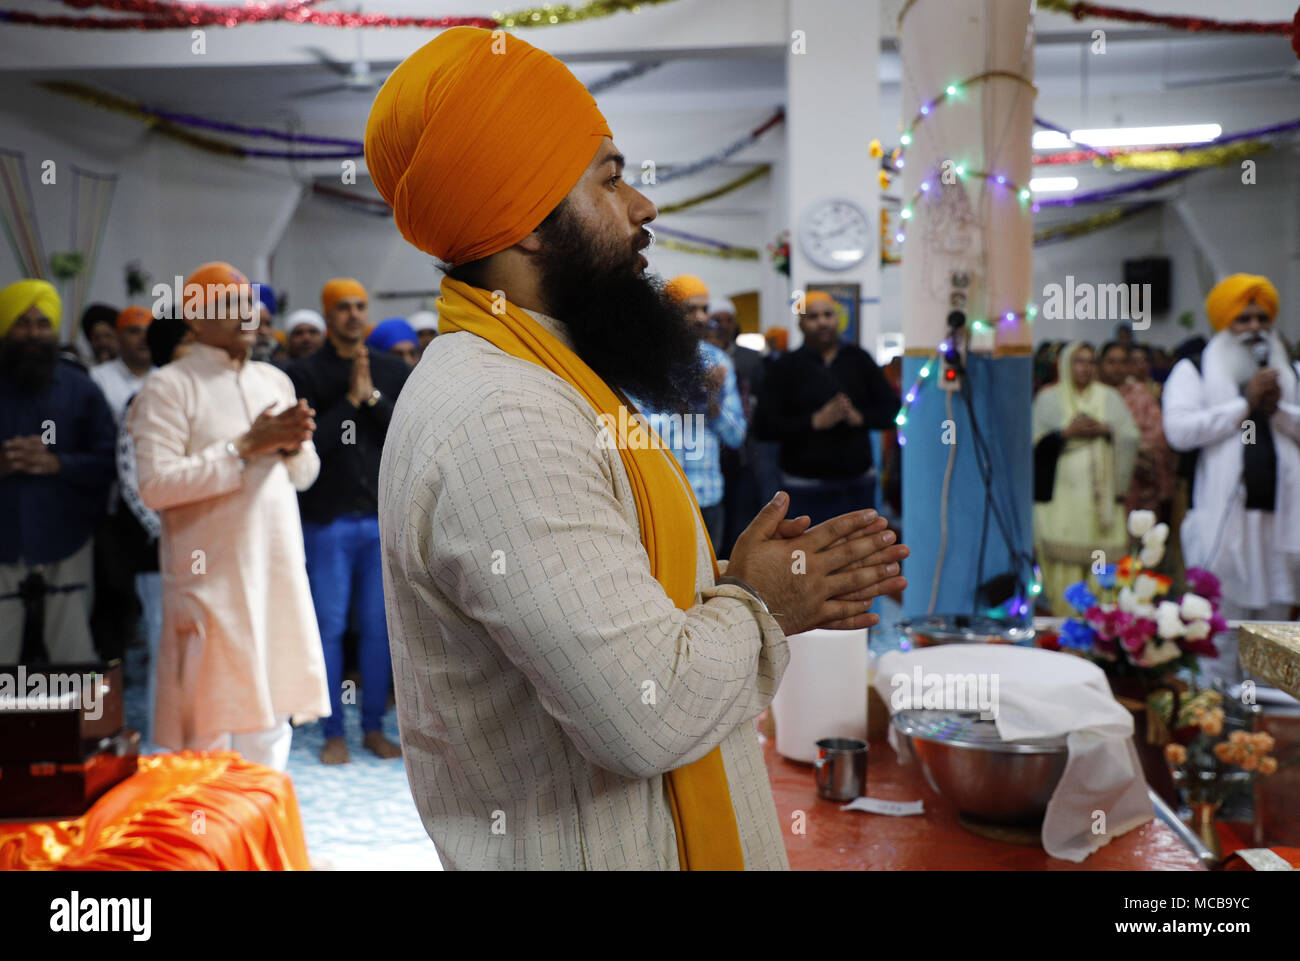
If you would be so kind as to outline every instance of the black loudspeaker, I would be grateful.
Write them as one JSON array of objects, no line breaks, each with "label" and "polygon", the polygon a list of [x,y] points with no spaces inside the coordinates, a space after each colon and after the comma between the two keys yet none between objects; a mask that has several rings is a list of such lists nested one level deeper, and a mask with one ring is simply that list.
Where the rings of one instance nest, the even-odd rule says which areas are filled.
[{"label": "black loudspeaker", "polygon": [[1171,294],[1171,260],[1166,257],[1142,258],[1144,259],[1125,260],[1123,264],[1124,282],[1129,285],[1151,284],[1151,313],[1156,314],[1164,314],[1169,311]]}]

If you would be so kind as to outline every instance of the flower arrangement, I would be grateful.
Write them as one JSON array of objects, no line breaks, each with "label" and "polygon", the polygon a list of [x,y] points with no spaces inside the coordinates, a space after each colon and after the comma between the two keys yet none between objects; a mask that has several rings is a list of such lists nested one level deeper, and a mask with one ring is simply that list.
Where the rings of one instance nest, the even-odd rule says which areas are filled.
[{"label": "flower arrangement", "polygon": [[85,265],[84,256],[78,251],[67,251],[50,254],[51,271],[56,279],[62,281],[71,280],[81,273]]},{"label": "flower arrangement", "polygon": [[1221,705],[1222,695],[1214,691],[1203,691],[1183,706],[1179,713],[1179,727],[1174,733],[1174,740],[1165,746],[1165,758],[1173,769],[1176,782],[1185,788],[1190,803],[1207,802],[1218,803],[1223,800],[1224,775],[1234,768],[1268,777],[1277,770],[1278,760],[1270,754],[1276,743],[1270,734],[1235,730],[1223,738],[1225,713]]},{"label": "flower arrangement", "polygon": [[1218,613],[1221,591],[1218,579],[1208,571],[1191,567],[1186,573],[1187,590],[1177,599],[1171,598],[1172,579],[1154,572],[1163,560],[1169,526],[1157,522],[1153,512],[1137,510],[1128,515],[1128,531],[1133,540],[1133,550],[1116,563],[1093,568],[1098,594],[1083,580],[1067,587],[1063,596],[1081,617],[1066,619],[1058,641],[1062,648],[1075,650],[1096,661],[1111,677],[1129,677],[1148,683],[1159,683],[1181,667],[1195,669],[1200,656],[1217,657],[1212,635],[1227,628],[1226,620]]},{"label": "flower arrangement", "polygon": [[790,276],[790,236],[788,230],[783,230],[778,235],[775,242],[767,245],[768,254],[776,270],[785,275]]}]

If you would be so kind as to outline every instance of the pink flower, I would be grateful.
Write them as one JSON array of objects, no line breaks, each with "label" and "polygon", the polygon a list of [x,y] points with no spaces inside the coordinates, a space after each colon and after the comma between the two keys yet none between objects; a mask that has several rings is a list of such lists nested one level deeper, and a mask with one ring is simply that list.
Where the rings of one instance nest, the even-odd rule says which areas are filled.
[{"label": "pink flower", "polygon": [[1119,637],[1122,631],[1132,622],[1133,616],[1117,609],[1106,611],[1097,606],[1092,606],[1085,613],[1085,618],[1096,631],[1100,640],[1111,641]]},{"label": "pink flower", "polygon": [[1148,640],[1156,633],[1156,623],[1148,618],[1137,618],[1120,628],[1120,639],[1126,651],[1131,655],[1136,655],[1142,652]]}]

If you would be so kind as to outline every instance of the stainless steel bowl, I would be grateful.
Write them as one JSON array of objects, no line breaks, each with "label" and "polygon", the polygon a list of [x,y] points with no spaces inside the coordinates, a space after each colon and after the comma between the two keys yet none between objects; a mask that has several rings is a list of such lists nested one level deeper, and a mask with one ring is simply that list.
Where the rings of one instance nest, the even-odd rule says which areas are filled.
[{"label": "stainless steel bowl", "polygon": [[921,768],[928,783],[938,793],[950,799],[962,813],[991,822],[1003,824],[1023,824],[1040,821],[1067,764],[1068,751],[1065,737],[1008,742],[1001,739],[992,720],[981,720],[977,712],[925,710],[905,710],[894,715],[892,723]]}]

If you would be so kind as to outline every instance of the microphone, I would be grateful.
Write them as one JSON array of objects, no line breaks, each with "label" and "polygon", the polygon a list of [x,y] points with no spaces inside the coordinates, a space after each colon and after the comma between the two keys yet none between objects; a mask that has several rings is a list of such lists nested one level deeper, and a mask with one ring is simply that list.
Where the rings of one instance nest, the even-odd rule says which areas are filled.
[{"label": "microphone", "polygon": [[1252,355],[1256,362],[1258,367],[1262,369],[1267,367],[1270,351],[1270,346],[1267,340],[1261,339],[1253,341],[1250,345],[1250,350]]}]

